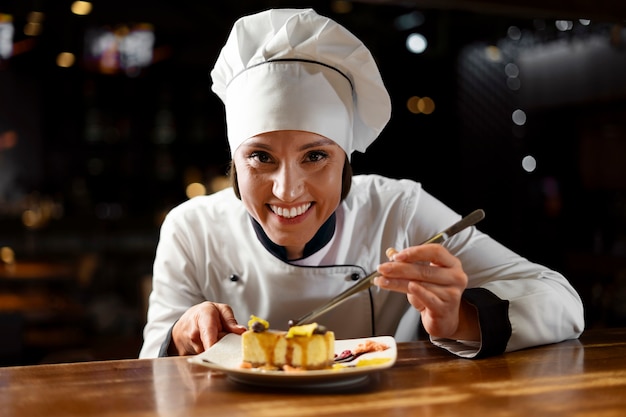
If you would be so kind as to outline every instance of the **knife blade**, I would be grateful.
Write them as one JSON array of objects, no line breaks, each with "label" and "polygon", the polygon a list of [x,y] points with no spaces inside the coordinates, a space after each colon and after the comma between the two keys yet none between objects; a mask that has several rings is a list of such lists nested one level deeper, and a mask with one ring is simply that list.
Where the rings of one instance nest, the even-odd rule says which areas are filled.
[{"label": "knife blade", "polygon": [[[288,327],[309,323],[318,317],[334,308],[353,295],[372,286],[374,277],[381,275],[378,271],[374,271],[356,282],[353,286],[346,290],[319,307],[295,320],[289,320]],[[481,209],[477,209],[443,231],[422,242],[421,244],[437,243],[441,243],[466,228],[474,225],[480,221],[485,217],[485,212]]]}]

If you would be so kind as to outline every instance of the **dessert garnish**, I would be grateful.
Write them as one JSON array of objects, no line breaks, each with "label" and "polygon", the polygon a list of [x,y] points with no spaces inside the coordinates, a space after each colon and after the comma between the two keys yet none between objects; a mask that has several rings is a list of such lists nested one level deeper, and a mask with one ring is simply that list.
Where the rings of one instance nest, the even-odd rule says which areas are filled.
[{"label": "dessert garnish", "polygon": [[383,351],[389,348],[388,346],[382,343],[371,340],[366,340],[365,342],[361,343],[354,348],[354,350],[345,350],[340,353],[335,355],[334,363],[343,363],[350,362],[356,359],[362,355],[368,353],[378,351]]}]

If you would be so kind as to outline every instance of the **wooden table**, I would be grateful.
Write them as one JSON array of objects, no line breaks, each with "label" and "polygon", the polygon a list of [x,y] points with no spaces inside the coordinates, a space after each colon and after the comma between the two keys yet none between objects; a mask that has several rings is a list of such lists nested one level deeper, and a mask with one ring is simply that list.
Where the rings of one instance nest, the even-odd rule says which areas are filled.
[{"label": "wooden table", "polygon": [[212,416],[216,415],[265,417],[320,416],[482,416],[626,416],[626,328],[587,331],[580,339],[521,351],[481,360],[469,360],[455,357],[425,341],[398,344],[398,362],[391,368],[375,374],[366,386],[339,392],[301,392],[297,390],[260,388],[235,383],[223,375],[216,375],[203,366],[191,364],[184,358],[139,359],[0,368],[0,413],[4,416],[20,417],[53,416]]}]

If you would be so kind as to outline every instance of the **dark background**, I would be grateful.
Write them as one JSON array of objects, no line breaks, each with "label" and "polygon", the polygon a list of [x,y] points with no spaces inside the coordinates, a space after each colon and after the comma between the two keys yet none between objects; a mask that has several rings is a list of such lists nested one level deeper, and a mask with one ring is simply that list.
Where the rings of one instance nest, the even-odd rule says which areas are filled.
[{"label": "dark background", "polygon": [[[392,97],[393,115],[388,127],[366,153],[353,155],[353,170],[420,180],[426,189],[463,214],[482,207],[488,215],[479,227],[521,254],[563,272],[583,295],[589,327],[626,325],[626,37],[623,6],[600,1],[588,9],[576,2],[443,1],[298,2],[274,1],[95,1],[91,15],[73,16],[69,2],[1,1],[0,12],[12,15],[15,26],[14,55],[0,62],[0,141],[0,247],[11,248],[18,263],[53,261],[73,266],[71,280],[47,282],[0,280],[0,304],[0,319],[0,330],[17,341],[2,357],[0,365],[136,357],[140,345],[151,266],[162,216],[186,198],[185,187],[192,182],[204,183],[209,193],[214,180],[223,177],[229,157],[225,138],[222,103],[210,90],[209,72],[235,18],[271,7],[311,7],[345,25],[365,42],[375,56]],[[104,74],[85,62],[85,35],[90,28],[115,28],[149,22],[156,33],[153,63],[140,71]],[[425,54],[409,54],[404,43],[408,33],[421,31],[430,41]],[[405,103],[413,96],[433,98],[436,108],[431,115],[410,113]],[[36,37],[21,33],[32,10],[44,12],[43,29]],[[56,65],[56,56],[65,50],[76,54],[76,63],[67,69]],[[529,154],[537,159],[537,170],[524,172],[520,161]],[[400,27],[399,17],[424,18],[419,27]],[[519,108],[526,113],[526,124],[516,126],[511,115]],[[41,295],[47,300],[33,315],[29,302]],[[571,20],[572,30],[557,31],[556,20]],[[520,75],[507,76],[507,64],[515,64]],[[24,213],[36,213],[36,222],[29,223]],[[577,18],[591,18],[591,25],[582,25]],[[496,61],[488,58],[489,51],[498,53]]]}]

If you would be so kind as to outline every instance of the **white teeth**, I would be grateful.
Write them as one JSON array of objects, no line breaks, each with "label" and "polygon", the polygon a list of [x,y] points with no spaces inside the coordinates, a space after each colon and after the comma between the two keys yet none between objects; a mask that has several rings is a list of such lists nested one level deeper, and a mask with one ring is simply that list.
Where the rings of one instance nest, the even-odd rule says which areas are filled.
[{"label": "white teeth", "polygon": [[312,203],[307,203],[297,207],[293,207],[290,209],[279,207],[272,205],[270,207],[274,213],[282,217],[287,218],[292,218],[300,215],[307,211],[311,204]]}]

